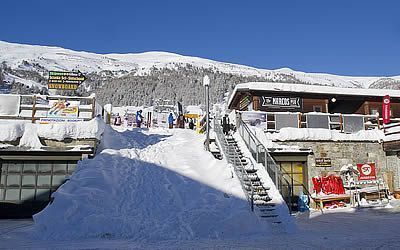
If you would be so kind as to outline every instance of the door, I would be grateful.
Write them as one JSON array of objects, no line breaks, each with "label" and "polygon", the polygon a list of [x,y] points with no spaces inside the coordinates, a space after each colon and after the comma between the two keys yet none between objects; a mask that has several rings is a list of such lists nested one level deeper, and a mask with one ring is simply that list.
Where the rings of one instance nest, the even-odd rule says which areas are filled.
[{"label": "door", "polygon": [[293,210],[297,210],[297,201],[299,197],[299,194],[307,192],[302,188],[307,187],[307,174],[306,163],[304,162],[280,162],[279,164],[285,180],[292,186],[292,196],[291,201],[293,205],[292,206]]}]

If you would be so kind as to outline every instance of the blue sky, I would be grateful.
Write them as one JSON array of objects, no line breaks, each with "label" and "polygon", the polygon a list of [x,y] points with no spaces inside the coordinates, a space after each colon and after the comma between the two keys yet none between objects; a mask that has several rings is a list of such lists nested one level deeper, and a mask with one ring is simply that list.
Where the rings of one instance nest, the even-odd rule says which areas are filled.
[{"label": "blue sky", "polygon": [[323,72],[346,75],[400,75],[400,1],[340,0],[309,0],[297,1],[279,0],[275,1],[259,0],[246,1],[210,0],[158,0],[127,1],[117,0],[104,1],[100,0],[35,0],[2,0],[0,4],[1,11],[0,18],[0,40],[21,43],[49,45],[100,53],[119,53],[153,51],[166,51],[270,69],[286,67],[307,72]]}]

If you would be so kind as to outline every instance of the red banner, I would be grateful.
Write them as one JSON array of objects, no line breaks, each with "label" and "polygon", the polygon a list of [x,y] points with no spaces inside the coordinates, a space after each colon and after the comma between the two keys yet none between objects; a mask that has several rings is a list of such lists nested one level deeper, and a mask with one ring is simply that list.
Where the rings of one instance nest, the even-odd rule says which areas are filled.
[{"label": "red banner", "polygon": [[382,111],[383,123],[386,124],[390,123],[390,97],[389,95],[385,95],[383,99],[382,106]]},{"label": "red banner", "polygon": [[365,164],[357,164],[357,168],[360,174],[359,179],[360,180],[376,180],[376,172],[375,163],[367,163]]}]

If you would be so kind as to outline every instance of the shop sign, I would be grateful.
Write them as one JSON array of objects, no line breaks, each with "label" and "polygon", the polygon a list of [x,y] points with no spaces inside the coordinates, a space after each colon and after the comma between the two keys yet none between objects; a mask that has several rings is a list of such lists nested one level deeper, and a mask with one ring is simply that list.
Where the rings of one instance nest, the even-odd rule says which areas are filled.
[{"label": "shop sign", "polygon": [[331,158],[315,158],[315,166],[318,167],[330,167],[332,166],[331,162]]},{"label": "shop sign", "polygon": [[296,110],[300,111],[301,109],[302,103],[302,99],[299,97],[288,97],[276,96],[270,97],[266,96],[262,96],[262,101],[261,106],[273,109],[290,110]]},{"label": "shop sign", "polygon": [[360,174],[358,179],[361,180],[376,180],[376,170],[375,163],[366,163],[364,164],[357,164],[357,168]]},{"label": "shop sign", "polygon": [[76,90],[80,84],[82,84],[86,79],[86,77],[80,72],[73,72],[53,71],[49,71],[48,84],[48,88],[51,89],[72,90]]},{"label": "shop sign", "polygon": [[84,120],[81,118],[40,118],[39,123],[41,124],[58,123],[66,123],[77,122],[81,122]]},{"label": "shop sign", "polygon": [[240,99],[239,106],[239,110],[245,110],[247,108],[250,103],[251,102],[250,97],[249,95],[245,95]]},{"label": "shop sign", "polygon": [[390,123],[390,97],[389,95],[385,95],[383,99],[382,106],[382,113],[383,123],[386,124]]}]

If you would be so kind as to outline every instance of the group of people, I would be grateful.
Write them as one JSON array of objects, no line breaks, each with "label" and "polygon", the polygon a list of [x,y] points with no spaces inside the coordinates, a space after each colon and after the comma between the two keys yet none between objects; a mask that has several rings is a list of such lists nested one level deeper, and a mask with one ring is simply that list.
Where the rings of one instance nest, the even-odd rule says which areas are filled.
[{"label": "group of people", "polygon": [[[179,128],[185,128],[185,119],[182,113],[177,117],[176,122],[176,127]],[[168,117],[168,126],[171,130],[173,128],[175,119],[172,113],[173,112],[171,112]],[[190,119],[188,123],[189,130],[190,129],[194,129],[194,123],[193,119]]]},{"label": "group of people", "polygon": [[[143,110],[139,110],[136,112],[135,119],[136,123],[136,127],[140,128],[143,122],[144,116],[143,118],[142,111]],[[117,126],[121,126],[122,124],[122,119],[118,112],[117,115],[114,120],[114,125]],[[128,117],[126,114],[124,117],[124,124],[127,128],[128,124]]]}]

